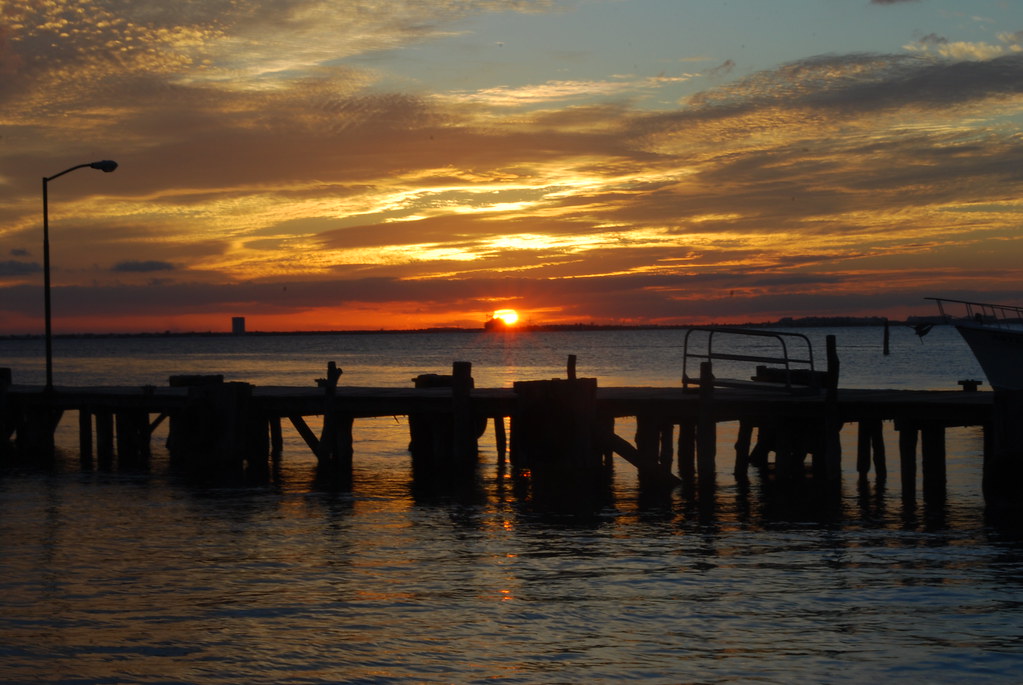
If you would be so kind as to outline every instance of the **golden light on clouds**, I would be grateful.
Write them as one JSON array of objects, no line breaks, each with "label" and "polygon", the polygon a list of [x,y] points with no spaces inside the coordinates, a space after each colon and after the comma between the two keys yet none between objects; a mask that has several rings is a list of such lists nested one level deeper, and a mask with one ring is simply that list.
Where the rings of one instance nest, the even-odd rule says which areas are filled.
[{"label": "golden light on clouds", "polygon": [[82,160],[116,158],[121,165],[115,178],[67,177],[53,186],[54,282],[69,326],[126,329],[165,318],[185,327],[268,307],[267,326],[326,326],[337,320],[368,328],[471,324],[499,304],[529,301],[531,319],[657,323],[760,320],[796,312],[899,316],[933,295],[998,300],[1018,297],[1023,276],[1017,172],[1023,148],[1023,6],[990,6],[991,19],[944,16],[932,3],[827,3],[828,23],[751,26],[734,18],[761,11],[759,0],[741,0],[727,12],[713,3],[689,5],[682,23],[675,4],[634,0],[635,12],[621,14],[621,3],[523,3],[518,0],[313,0],[303,3],[219,0],[175,6],[150,0],[8,0],[0,24],[0,135],[5,201],[0,209],[0,309],[12,332],[33,332],[40,319],[39,178]]}]

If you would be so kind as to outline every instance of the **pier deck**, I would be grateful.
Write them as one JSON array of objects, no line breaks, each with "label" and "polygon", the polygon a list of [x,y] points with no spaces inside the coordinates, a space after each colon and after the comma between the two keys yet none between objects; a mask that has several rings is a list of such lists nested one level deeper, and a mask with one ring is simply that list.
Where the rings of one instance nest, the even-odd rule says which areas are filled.
[{"label": "pier deck", "polygon": [[[842,422],[855,422],[868,419],[895,420],[903,419],[948,421],[950,425],[983,425],[990,419],[993,403],[993,392],[871,389],[838,389],[835,402]],[[189,387],[128,386],[56,387],[48,394],[42,386],[12,385],[7,387],[8,401],[38,406],[44,403],[59,410],[100,409],[143,409],[151,413],[170,413],[188,405]],[[333,395],[334,409],[362,418],[425,413],[449,413],[453,389],[444,387],[424,388],[338,386]],[[595,396],[599,413],[619,418],[652,414],[696,420],[701,402],[699,393],[679,387],[597,387]],[[824,395],[799,395],[733,388],[717,388],[713,395],[713,410],[718,421],[736,421],[753,416],[797,417],[818,415],[828,403]],[[325,397],[324,388],[291,386],[252,386],[252,398],[268,416],[323,416]],[[475,412],[483,416],[513,416],[517,397],[513,388],[474,388],[469,392]]]},{"label": "pier deck", "polygon": [[[531,381],[524,385],[549,389],[591,387],[592,397],[581,401],[588,418],[572,406],[579,400],[562,394],[545,399],[549,404],[531,412],[521,388],[430,387],[254,386],[244,383],[223,383],[194,387],[57,387],[49,391],[40,386],[8,385],[3,391],[3,440],[38,450],[52,443],[54,430],[64,412],[78,411],[82,462],[91,463],[94,447],[102,463],[112,464],[115,453],[123,465],[137,464],[148,459],[150,434],[165,418],[178,423],[179,442],[198,454],[198,463],[231,461],[250,464],[281,457],[281,420],[289,420],[321,462],[349,469],[353,456],[352,425],[355,418],[407,415],[412,439],[433,469],[445,469],[476,454],[476,442],[487,420],[492,420],[500,459],[506,452],[505,418],[512,420],[512,464],[532,469],[551,461],[568,461],[570,469],[609,465],[614,453],[633,464],[647,481],[676,482],[712,477],[716,452],[716,425],[722,422],[738,422],[740,439],[736,447],[736,476],[742,478],[750,465],[762,467],[773,453],[778,471],[797,470],[808,455],[813,457],[814,471],[833,478],[842,468],[837,433],[844,424],[859,424],[857,467],[863,477],[874,467],[878,479],[887,475],[881,421],[893,421],[900,434],[899,451],[904,487],[915,487],[917,443],[921,445],[925,485],[938,488],[944,480],[944,428],[954,426],[991,426],[994,392],[840,389],[831,393],[805,394],[739,387],[690,388],[672,387],[598,387],[594,379]],[[637,432],[631,440],[615,434],[615,420],[635,417]],[[322,432],[317,436],[304,419],[313,416],[324,416]]]}]

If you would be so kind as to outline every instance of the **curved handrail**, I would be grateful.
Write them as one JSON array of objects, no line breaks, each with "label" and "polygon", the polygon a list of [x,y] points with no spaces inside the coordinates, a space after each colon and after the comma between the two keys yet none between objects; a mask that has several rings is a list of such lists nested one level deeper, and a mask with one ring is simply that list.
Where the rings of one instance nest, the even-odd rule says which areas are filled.
[{"label": "curved handrail", "polygon": [[[694,327],[687,330],[684,340],[683,357],[683,388],[688,388],[690,383],[699,383],[688,375],[689,358],[712,362],[716,360],[727,361],[742,361],[769,364],[780,364],[784,369],[784,382],[786,389],[792,390],[793,365],[805,365],[812,380],[816,378],[812,347],[809,337],[799,333],[781,332],[729,327],[709,326],[705,327]],[[715,352],[713,345],[715,334],[735,335],[739,336],[772,338],[778,341],[781,349],[780,356],[740,354],[725,352]],[[690,336],[695,332],[707,332],[706,351],[701,353],[690,351]],[[787,341],[802,341],[806,348],[806,358],[790,356]]]}]

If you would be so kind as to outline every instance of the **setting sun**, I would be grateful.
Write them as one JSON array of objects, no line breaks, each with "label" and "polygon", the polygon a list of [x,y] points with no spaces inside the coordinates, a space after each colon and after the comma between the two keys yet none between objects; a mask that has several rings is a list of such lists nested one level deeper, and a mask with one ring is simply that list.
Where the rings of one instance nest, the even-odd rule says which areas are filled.
[{"label": "setting sun", "polygon": [[495,311],[492,318],[501,320],[506,325],[513,325],[519,321],[519,314],[513,309],[501,309]]}]

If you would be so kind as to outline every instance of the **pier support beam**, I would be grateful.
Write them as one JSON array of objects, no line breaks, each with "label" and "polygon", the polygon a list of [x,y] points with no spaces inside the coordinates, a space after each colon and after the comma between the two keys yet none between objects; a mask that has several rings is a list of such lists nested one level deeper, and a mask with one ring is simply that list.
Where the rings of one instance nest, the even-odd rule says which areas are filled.
[{"label": "pier support beam", "polygon": [[900,471],[903,498],[911,498],[915,496],[916,486],[916,455],[918,440],[918,426],[905,421],[895,421],[895,428],[899,436]]},{"label": "pier support beam", "polygon": [[716,418],[713,406],[714,396],[714,379],[711,362],[701,362],[700,367],[700,379],[698,417],[696,428],[696,454],[698,479],[701,487],[713,485],[716,480]]},{"label": "pier support beam", "polygon": [[885,446],[883,436],[883,422],[879,419],[864,419],[858,422],[857,463],[857,470],[860,478],[865,479],[869,473],[872,463],[878,483],[886,480],[887,472]]},{"label": "pier support beam", "polygon": [[917,448],[919,444],[923,476],[923,495],[929,499],[942,499],[946,492],[946,465],[945,424],[939,421],[929,420],[901,420],[894,423],[899,435],[900,461],[903,497],[910,499],[915,497],[917,469]]}]

